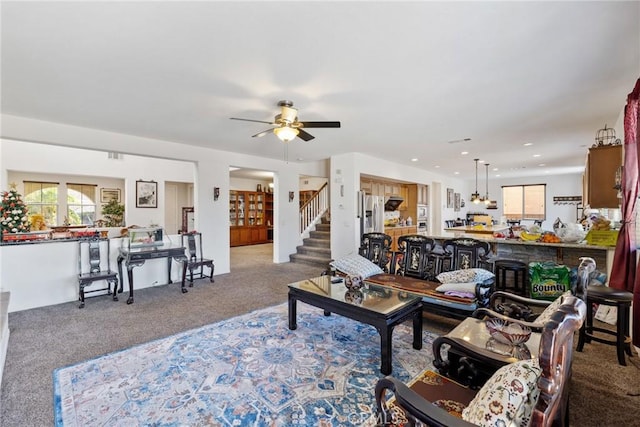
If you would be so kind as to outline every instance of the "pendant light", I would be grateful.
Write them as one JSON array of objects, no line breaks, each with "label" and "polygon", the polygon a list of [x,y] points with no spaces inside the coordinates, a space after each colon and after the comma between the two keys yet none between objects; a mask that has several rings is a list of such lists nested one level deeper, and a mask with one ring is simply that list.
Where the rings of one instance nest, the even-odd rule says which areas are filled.
[{"label": "pendant light", "polygon": [[489,164],[485,163],[486,171],[486,192],[484,200],[485,205],[489,205],[490,203],[490,201],[488,191],[488,174]]},{"label": "pendant light", "polygon": [[476,178],[475,192],[473,193],[472,194],[470,199],[472,203],[478,204],[480,201],[480,199],[478,191],[478,163],[479,159],[477,158],[475,159],[474,160],[475,164]]}]

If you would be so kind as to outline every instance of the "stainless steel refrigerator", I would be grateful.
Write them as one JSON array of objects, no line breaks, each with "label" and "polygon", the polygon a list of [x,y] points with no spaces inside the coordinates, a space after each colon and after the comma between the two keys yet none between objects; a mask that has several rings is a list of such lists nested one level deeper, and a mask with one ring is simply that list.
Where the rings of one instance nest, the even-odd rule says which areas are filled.
[{"label": "stainless steel refrigerator", "polygon": [[384,197],[367,195],[363,192],[358,192],[358,217],[360,220],[360,228],[361,234],[375,232],[384,232],[384,206],[385,202]]}]

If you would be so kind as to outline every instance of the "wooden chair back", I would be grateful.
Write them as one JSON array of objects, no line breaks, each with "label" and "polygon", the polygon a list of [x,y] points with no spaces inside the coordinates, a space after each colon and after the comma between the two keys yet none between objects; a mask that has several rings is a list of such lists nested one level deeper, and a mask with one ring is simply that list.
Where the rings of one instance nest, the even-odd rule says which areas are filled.
[{"label": "wooden chair back", "polygon": [[584,301],[574,296],[569,296],[544,326],[540,343],[539,362],[542,372],[537,384],[540,390],[540,394],[532,415],[531,425],[540,426],[568,426],[568,397],[571,374],[574,336],[584,322],[586,314],[586,305]]},{"label": "wooden chair back", "polygon": [[388,265],[390,260],[392,240],[391,236],[383,233],[375,232],[371,233],[366,233],[362,235],[361,245],[359,249],[359,254],[381,267],[384,271],[388,272]]},{"label": "wooden chair back", "polygon": [[398,264],[398,268],[397,273],[406,276],[422,279],[426,279],[430,272],[429,256],[436,245],[434,239],[421,235],[415,235],[403,235],[398,238],[398,256],[402,256]]},{"label": "wooden chair back", "polygon": [[448,271],[471,268],[486,268],[488,265],[488,257],[490,253],[490,247],[489,242],[470,238],[455,238],[444,241],[442,246],[446,255],[449,259]]}]

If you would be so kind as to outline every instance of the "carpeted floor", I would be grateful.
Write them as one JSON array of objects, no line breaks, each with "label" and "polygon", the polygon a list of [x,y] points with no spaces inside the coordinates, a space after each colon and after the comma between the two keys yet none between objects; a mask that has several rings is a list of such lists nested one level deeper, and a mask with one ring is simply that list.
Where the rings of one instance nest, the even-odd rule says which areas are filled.
[{"label": "carpeted floor", "polygon": [[[187,294],[180,294],[179,284],[148,288],[136,292],[136,303],[128,307],[123,298],[116,303],[108,297],[89,298],[85,309],[79,310],[74,302],[9,314],[10,339],[2,384],[0,423],[3,427],[44,426],[53,425],[53,371],[58,368],[215,322],[286,301],[288,283],[320,274],[319,268],[296,264],[272,264],[271,244],[231,248],[231,273],[215,276],[215,283],[209,283],[207,279],[197,281]],[[574,353],[574,373],[571,390],[570,417],[572,426],[640,426],[640,419],[636,416],[640,403],[640,357],[630,358],[627,367],[618,366],[614,348],[597,343],[586,345],[584,353]],[[455,321],[436,316],[425,316],[425,330],[443,334],[456,325]]]}]

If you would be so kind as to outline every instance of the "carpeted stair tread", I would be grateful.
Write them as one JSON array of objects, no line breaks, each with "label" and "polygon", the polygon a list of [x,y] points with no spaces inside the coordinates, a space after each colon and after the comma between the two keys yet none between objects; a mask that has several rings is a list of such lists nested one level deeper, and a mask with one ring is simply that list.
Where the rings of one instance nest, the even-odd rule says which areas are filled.
[{"label": "carpeted stair tread", "polygon": [[330,231],[319,231],[315,230],[317,231],[311,231],[310,234],[310,238],[326,240],[330,240]]},{"label": "carpeted stair tread", "polygon": [[331,252],[330,248],[325,247],[303,246],[299,246],[296,248],[298,254],[313,255],[315,256],[329,259],[331,256]]},{"label": "carpeted stair tread", "polygon": [[330,257],[324,258],[318,257],[316,256],[296,253],[290,255],[290,260],[291,262],[322,267],[327,268],[330,261],[331,261]]},{"label": "carpeted stair tread", "polygon": [[290,255],[290,262],[316,266],[327,268],[328,264],[331,260],[330,237],[330,223],[324,221],[315,225],[315,230],[309,232],[309,237],[303,239],[303,245],[296,247],[296,253]]},{"label": "carpeted stair tread", "polygon": [[303,238],[303,243],[305,246],[324,247],[329,248],[330,246],[330,240],[325,239],[305,238],[304,240]]}]

